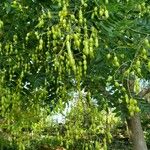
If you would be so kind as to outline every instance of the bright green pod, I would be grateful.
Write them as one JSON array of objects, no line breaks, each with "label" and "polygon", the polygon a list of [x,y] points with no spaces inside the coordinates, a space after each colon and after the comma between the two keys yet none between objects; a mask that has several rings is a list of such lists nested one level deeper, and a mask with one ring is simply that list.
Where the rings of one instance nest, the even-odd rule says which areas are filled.
[{"label": "bright green pod", "polygon": [[111,54],[109,52],[106,57],[108,58],[106,59],[110,59],[111,58]]},{"label": "bright green pod", "polygon": [[150,59],[147,66],[149,70],[150,72]]},{"label": "bright green pod", "polygon": [[109,15],[108,10],[105,10],[105,13],[104,11],[106,19],[110,16]]},{"label": "bright green pod", "polygon": [[108,80],[108,82],[112,81],[113,77],[112,76],[108,76],[107,82]]},{"label": "bright green pod", "polygon": [[4,25],[3,21],[1,19],[0,21],[0,29],[2,29]]}]

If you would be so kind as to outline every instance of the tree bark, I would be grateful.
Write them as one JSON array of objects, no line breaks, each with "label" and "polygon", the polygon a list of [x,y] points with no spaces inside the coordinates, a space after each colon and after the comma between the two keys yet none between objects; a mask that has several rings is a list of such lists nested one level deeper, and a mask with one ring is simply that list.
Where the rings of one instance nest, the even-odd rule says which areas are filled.
[{"label": "tree bark", "polygon": [[146,141],[145,141],[143,132],[141,123],[140,118],[140,116],[138,112],[136,115],[128,119],[127,120],[128,128],[130,133],[130,137],[133,143],[133,150],[148,150],[147,148]]},{"label": "tree bark", "polygon": [[[133,144],[133,150],[148,150],[144,136],[144,135],[141,123],[140,114],[141,113],[137,113],[132,117],[127,118],[127,122],[130,135],[131,140]],[[150,88],[146,88],[142,89],[138,94],[139,99],[140,98],[144,98],[146,94],[148,94],[150,92]],[[130,92],[133,92],[134,94],[134,80],[131,80],[127,81],[127,83],[129,85],[127,85],[130,90]]]}]

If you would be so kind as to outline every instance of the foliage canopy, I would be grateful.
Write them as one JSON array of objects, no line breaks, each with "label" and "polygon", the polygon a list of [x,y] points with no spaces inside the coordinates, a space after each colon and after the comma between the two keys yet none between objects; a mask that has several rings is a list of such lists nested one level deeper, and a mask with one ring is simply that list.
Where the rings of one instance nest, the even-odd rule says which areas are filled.
[{"label": "foliage canopy", "polygon": [[[79,139],[77,134],[70,132],[75,127],[78,133],[85,132],[88,143],[92,138],[88,134],[92,127],[90,135],[96,136],[95,130],[102,122],[103,127],[109,125],[114,121],[107,122],[103,116],[104,114],[108,115],[108,107],[115,108],[116,113],[122,116],[129,117],[140,111],[139,107],[146,103],[140,95],[141,87],[141,80],[149,82],[150,76],[150,4],[149,0],[119,0],[115,1],[111,0],[55,0],[45,1],[34,0],[30,1],[20,0],[2,0],[0,7],[0,92],[1,105],[0,107],[1,115],[0,113],[1,128],[9,134],[10,141],[16,140],[20,150],[24,149],[32,137],[31,132],[34,136],[40,135],[45,127],[45,119],[47,115],[56,110],[63,110],[70,97],[69,92],[74,91],[79,92],[79,100],[77,100],[77,105],[68,116],[71,120],[78,120],[73,124],[69,123],[64,142],[70,137],[72,141]],[[107,150],[107,143],[111,138],[111,126],[104,131],[103,141],[94,136],[95,148],[100,149],[98,145]],[[80,142],[82,148],[86,147],[90,149],[90,144]],[[81,90],[85,89],[87,96],[83,98]],[[92,98],[96,99],[97,104],[93,105]],[[58,143],[67,148],[67,143]],[[87,127],[84,127],[89,118],[90,123],[87,123]],[[60,134],[59,139],[58,141],[62,141],[62,137]],[[74,113],[78,112],[76,118],[74,118]],[[90,129],[87,131],[83,128]]]}]

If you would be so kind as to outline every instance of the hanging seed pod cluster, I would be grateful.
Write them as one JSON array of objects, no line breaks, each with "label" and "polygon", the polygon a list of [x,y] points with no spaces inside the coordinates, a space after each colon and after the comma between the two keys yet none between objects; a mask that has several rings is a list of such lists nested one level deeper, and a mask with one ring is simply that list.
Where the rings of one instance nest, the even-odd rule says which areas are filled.
[{"label": "hanging seed pod cluster", "polygon": [[[100,42],[102,43],[101,46],[103,45],[103,49],[101,53],[105,54],[103,61],[105,61],[106,68],[110,68],[108,75],[106,78],[107,82],[107,85],[112,92],[121,95],[120,99],[112,101],[115,105],[120,105],[124,110],[126,103],[127,111],[125,108],[125,112],[128,111],[127,116],[128,113],[132,116],[140,111],[139,107],[141,96],[142,87],[141,89],[142,80],[149,80],[149,75],[150,68],[149,70],[150,62],[149,64],[150,58],[149,59],[150,49],[150,43],[149,32],[147,28],[145,31],[145,25],[139,22],[143,20],[147,21],[147,13],[149,17],[149,5],[145,2],[140,2],[135,5],[131,5],[134,2],[128,1],[124,3],[126,8],[129,9],[130,4],[130,10],[137,11],[137,13],[131,13],[132,15],[125,13],[121,18],[122,21],[110,19],[118,16],[114,16],[116,12],[110,11],[109,16],[105,22],[103,19],[103,25],[98,25],[97,23],[97,28],[101,29],[102,33],[107,36],[108,40],[101,37]],[[127,18],[132,20],[132,23],[126,24],[125,21]],[[118,38],[114,36],[118,30],[120,36],[118,33]],[[95,13],[98,9],[96,6],[94,14],[99,14]],[[112,28],[107,28],[108,23]],[[109,6],[106,2],[106,6],[110,7]],[[135,15],[134,18],[132,18],[133,14]]]},{"label": "hanging seed pod cluster", "polygon": [[[69,4],[67,2],[63,2],[60,4],[62,9],[59,13],[59,22],[56,27],[60,30],[58,34],[61,35],[62,45],[60,51],[56,52],[58,53],[58,57],[55,61],[56,67],[55,69],[61,70],[60,73],[66,72],[67,68],[69,75],[73,70],[74,74],[79,74],[77,75],[82,76],[82,73],[86,73],[87,67],[86,57],[93,57],[94,55],[94,49],[98,47],[98,41],[97,30],[93,27],[89,27],[87,23],[85,16],[84,18],[85,9],[84,7],[80,7],[80,5],[78,6],[80,11],[75,14],[71,8],[69,8]],[[67,65],[62,64],[65,66],[64,71],[62,66],[60,66],[61,61]],[[55,32],[52,29],[52,33]],[[83,60],[81,59],[83,56]],[[59,65],[58,64],[59,61]]]},{"label": "hanging seed pod cluster", "polygon": [[[126,57],[131,57],[128,55],[129,56],[125,56],[126,54],[122,51],[117,54],[117,52],[115,51],[106,54],[106,59],[112,63],[112,67],[114,67],[113,75],[109,75],[107,79],[108,85],[112,86],[117,89],[118,93],[122,93],[121,103],[126,103],[128,111],[131,116],[134,116],[134,114],[139,112],[140,111],[139,106],[138,108],[140,102],[137,99],[137,97],[141,97],[140,92],[142,91],[141,84],[142,83],[141,81],[145,75],[145,72],[149,73],[149,57],[148,59],[150,45],[149,44],[149,39],[144,37],[144,39],[142,36],[142,41],[138,47],[132,50],[133,54],[132,59],[126,61]],[[121,75],[120,77],[120,73],[123,73],[122,77]],[[130,50],[128,49],[124,48],[127,50]]]},{"label": "hanging seed pod cluster", "polygon": [[[108,54],[107,52],[105,57],[109,62],[108,64],[114,68],[112,71],[113,75],[108,74],[110,75],[107,78],[108,85],[109,85],[115,88],[118,93],[122,93],[121,103],[126,103],[129,114],[132,116],[140,111],[139,106],[140,101],[137,100],[137,97],[141,98],[140,92],[142,91],[141,84],[143,79],[146,77],[146,81],[147,79],[146,74],[149,74],[149,51],[150,45],[149,38],[144,36],[142,36],[139,38],[140,42],[136,47],[136,43],[132,42],[133,46],[129,48],[125,46],[126,47],[119,46],[111,50],[110,49]],[[130,50],[131,54],[132,55],[128,55],[130,54],[125,52]],[[133,30],[133,33],[131,32],[130,34],[135,34]],[[121,77],[120,74],[124,74]]]}]

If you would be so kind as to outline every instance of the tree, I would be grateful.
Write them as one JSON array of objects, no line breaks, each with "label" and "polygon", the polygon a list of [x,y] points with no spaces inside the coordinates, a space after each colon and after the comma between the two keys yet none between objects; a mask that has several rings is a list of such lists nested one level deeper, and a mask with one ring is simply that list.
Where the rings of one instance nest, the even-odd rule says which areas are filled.
[{"label": "tree", "polygon": [[[141,80],[149,80],[150,63],[149,54],[150,43],[149,42],[149,26],[150,10],[149,1],[145,0],[121,0],[116,2],[112,1],[97,1],[83,0],[79,1],[59,0],[53,0],[49,2],[36,0],[31,2],[17,0],[13,1],[3,1],[0,5],[0,54],[1,68],[0,72],[1,76],[0,82],[1,94],[1,112],[2,128],[11,133],[11,138],[15,137],[21,150],[24,148],[22,141],[29,138],[31,130],[38,134],[44,125],[44,117],[51,107],[51,111],[58,103],[63,106],[69,97],[68,93],[72,90],[81,92],[82,87],[91,94],[91,97],[97,98],[100,109],[104,109],[104,106],[116,107],[116,111],[129,120],[129,127],[134,135],[135,131],[140,130],[139,138],[143,140],[142,145],[133,138],[134,149],[147,149],[142,133],[143,134],[139,121],[138,115],[140,110],[139,105],[142,100],[140,94],[140,84]],[[138,121],[137,128],[132,126],[134,120]],[[24,130],[28,132],[27,136],[23,135]],[[132,137],[138,138],[138,135]]]}]

